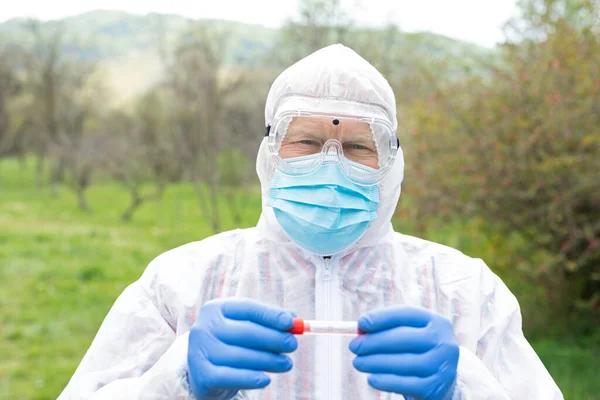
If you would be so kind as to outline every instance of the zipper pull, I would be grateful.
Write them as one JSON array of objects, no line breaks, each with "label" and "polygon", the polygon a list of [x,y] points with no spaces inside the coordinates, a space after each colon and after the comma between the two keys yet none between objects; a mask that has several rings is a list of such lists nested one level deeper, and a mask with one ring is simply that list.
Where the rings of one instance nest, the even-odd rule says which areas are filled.
[{"label": "zipper pull", "polygon": [[330,281],[332,277],[331,274],[331,260],[330,258],[326,258],[324,259],[325,263],[325,270],[323,276],[322,275],[323,280],[328,281]]}]

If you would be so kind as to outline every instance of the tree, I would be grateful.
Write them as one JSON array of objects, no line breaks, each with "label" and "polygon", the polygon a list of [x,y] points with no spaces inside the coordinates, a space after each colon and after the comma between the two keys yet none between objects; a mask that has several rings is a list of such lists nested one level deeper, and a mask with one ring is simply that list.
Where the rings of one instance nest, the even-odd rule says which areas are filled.
[{"label": "tree", "polygon": [[254,171],[250,166],[249,159],[237,148],[232,149],[221,153],[218,160],[221,194],[228,208],[229,213],[233,218],[234,225],[238,227],[242,224],[242,207],[244,206],[243,191],[248,188],[247,182],[249,181],[249,171]]},{"label": "tree", "polygon": [[[542,34],[532,38],[529,29],[522,42],[505,44],[502,66],[492,70],[491,79],[476,77],[439,89],[436,94],[414,106],[412,114],[417,116],[411,151],[419,162],[412,164],[413,191],[419,193],[418,207],[423,212],[441,216],[457,213],[482,216],[504,228],[506,233],[517,231],[525,235],[532,245],[553,255],[553,260],[529,271],[538,284],[546,285],[549,295],[561,294],[555,304],[568,318],[577,317],[582,329],[590,329],[584,322],[597,319],[600,308],[600,140],[597,130],[600,125],[600,42],[593,25],[571,24],[568,15],[548,18]],[[546,7],[568,7],[572,2],[541,1]],[[590,15],[599,15],[600,7],[596,8]],[[591,2],[581,2],[583,7],[589,7]],[[527,19],[539,20],[525,13]],[[544,11],[538,19],[547,18]]]},{"label": "tree", "polygon": [[293,62],[297,61],[311,53],[330,44],[341,43],[349,40],[353,22],[351,15],[342,5],[341,0],[300,0],[298,8],[298,18],[287,22],[281,29],[280,33],[281,37],[280,43],[275,46],[274,58],[281,64],[286,66]]},{"label": "tree", "polygon": [[75,143],[69,143],[72,147],[62,147],[63,151],[68,152],[68,155],[64,156],[69,175],[69,183],[77,196],[79,208],[83,211],[88,212],[92,211],[86,199],[86,191],[91,187],[93,174],[102,164],[108,154],[106,147],[106,141],[99,131],[95,130],[91,132],[87,132]]},{"label": "tree", "polygon": [[156,87],[138,99],[130,111],[122,110],[113,110],[106,116],[103,126],[105,146],[106,147],[104,164],[111,175],[125,187],[130,195],[130,201],[121,218],[124,223],[131,220],[136,212],[142,205],[152,201],[161,201],[169,182],[180,178],[182,164],[175,151],[172,134],[166,109],[167,100],[161,87]]},{"label": "tree", "polygon": [[110,155],[105,145],[101,127],[105,111],[105,106],[108,102],[108,93],[103,84],[103,77],[100,73],[88,78],[84,84],[78,82],[64,87],[65,93],[60,99],[62,104],[58,118],[62,132],[56,143],[51,144],[50,153],[68,175],[68,183],[77,195],[79,208],[87,212],[91,211],[84,194],[91,185],[93,172],[100,167],[104,159]]},{"label": "tree", "polygon": [[21,90],[21,83],[15,70],[14,60],[16,57],[16,51],[10,51],[7,49],[0,49],[0,156],[7,154],[13,154],[19,151],[18,141],[11,132],[11,116],[9,110],[9,102],[18,95]]},{"label": "tree", "polygon": [[171,109],[172,120],[177,130],[178,150],[182,160],[187,167],[197,190],[202,211],[214,231],[218,232],[222,229],[219,214],[219,178],[218,157],[222,150],[230,146],[230,133],[227,128],[228,110],[226,106],[228,99],[234,96],[245,80],[243,73],[233,70],[224,70],[224,57],[228,39],[227,32],[212,29],[196,23],[182,38],[175,52],[168,71],[169,85],[172,91],[173,101]]},{"label": "tree", "polygon": [[38,156],[37,181],[39,186],[41,182],[45,159],[53,149],[55,157],[55,165],[51,175],[52,188],[54,193],[57,183],[63,180],[67,162],[65,158],[69,151],[59,150],[67,142],[73,140],[72,135],[81,135],[81,130],[72,123],[80,124],[84,122],[80,120],[82,115],[74,116],[73,107],[78,106],[73,103],[74,97],[73,93],[84,89],[95,70],[95,64],[77,60],[64,50],[65,34],[63,26],[52,28],[33,20],[28,25],[32,39],[31,48],[26,52],[25,63],[25,89],[32,97],[29,112],[32,127],[32,131],[35,135],[36,151]]},{"label": "tree", "polygon": [[533,40],[538,41],[546,39],[550,34],[555,33],[558,25],[565,24],[581,33],[586,30],[596,34],[600,33],[600,16],[598,12],[600,8],[600,1],[596,0],[519,0],[518,5],[522,15],[507,22],[505,32],[509,41]]}]

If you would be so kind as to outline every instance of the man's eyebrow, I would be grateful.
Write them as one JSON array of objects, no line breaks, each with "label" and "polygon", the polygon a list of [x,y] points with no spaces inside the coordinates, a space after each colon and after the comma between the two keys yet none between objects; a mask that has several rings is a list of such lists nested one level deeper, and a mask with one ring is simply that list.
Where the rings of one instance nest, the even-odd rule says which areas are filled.
[{"label": "man's eyebrow", "polygon": [[344,135],[342,140],[346,141],[346,140],[355,142],[368,143],[374,143],[373,136],[370,134],[365,132],[364,134],[358,134]]},{"label": "man's eyebrow", "polygon": [[319,132],[317,132],[313,129],[299,128],[289,129],[286,135],[287,138],[288,134],[290,136],[303,135],[310,138],[322,139],[323,134]]}]

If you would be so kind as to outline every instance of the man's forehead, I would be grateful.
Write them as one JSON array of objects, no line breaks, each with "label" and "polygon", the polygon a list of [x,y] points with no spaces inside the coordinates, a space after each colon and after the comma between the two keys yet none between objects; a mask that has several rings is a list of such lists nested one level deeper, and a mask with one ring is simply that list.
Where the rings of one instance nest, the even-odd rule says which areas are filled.
[{"label": "man's forehead", "polygon": [[337,131],[371,134],[371,129],[369,124],[364,122],[345,119],[339,120],[339,124],[335,124],[333,119],[306,117],[295,117],[291,122],[288,131],[296,132],[319,133]]}]

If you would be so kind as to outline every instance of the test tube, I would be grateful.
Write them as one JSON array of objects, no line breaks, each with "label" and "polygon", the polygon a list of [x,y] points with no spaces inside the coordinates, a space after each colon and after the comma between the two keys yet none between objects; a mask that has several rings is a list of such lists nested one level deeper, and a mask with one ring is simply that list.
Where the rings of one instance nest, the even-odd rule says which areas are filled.
[{"label": "test tube", "polygon": [[364,334],[358,327],[358,323],[355,321],[337,321],[315,320],[305,320],[301,318],[294,318],[293,325],[289,332],[298,335],[306,334],[315,335],[322,334],[345,335],[352,335],[352,336]]}]

